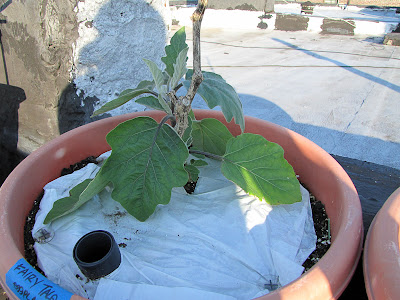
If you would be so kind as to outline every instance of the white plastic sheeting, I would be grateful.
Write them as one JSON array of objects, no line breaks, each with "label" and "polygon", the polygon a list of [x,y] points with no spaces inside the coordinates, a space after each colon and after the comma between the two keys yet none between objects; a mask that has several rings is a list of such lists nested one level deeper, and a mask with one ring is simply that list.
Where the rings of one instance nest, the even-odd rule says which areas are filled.
[{"label": "white plastic sheeting", "polygon": [[[308,192],[302,188],[303,201],[295,204],[272,206],[245,193],[221,174],[218,162],[209,160],[209,165],[201,168],[200,178],[194,195],[187,195],[183,188],[174,188],[170,202],[167,206],[159,205],[153,215],[145,222],[140,222],[128,214],[120,204],[110,198],[110,190],[106,189],[78,210],[47,225],[43,225],[43,221],[55,200],[68,196],[69,189],[85,179],[94,177],[100,167],[92,163],[84,168],[47,184],[33,231],[35,238],[45,235],[46,243],[35,243],[38,263],[49,279],[72,292],[91,299],[156,299],[158,294],[167,299],[249,299],[266,294],[270,290],[286,284],[300,276],[303,270],[302,263],[315,248],[316,239],[313,224]],[[102,229],[110,232],[120,246],[122,261],[119,268],[100,280],[90,281],[84,277],[73,260],[72,253],[73,247],[80,237],[91,231]]]}]

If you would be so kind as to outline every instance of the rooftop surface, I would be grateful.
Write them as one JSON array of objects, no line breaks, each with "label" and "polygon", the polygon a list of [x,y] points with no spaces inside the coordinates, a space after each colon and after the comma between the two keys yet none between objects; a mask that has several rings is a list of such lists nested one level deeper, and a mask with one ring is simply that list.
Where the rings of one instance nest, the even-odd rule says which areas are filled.
[{"label": "rooftop surface", "polygon": [[[264,31],[259,29],[251,30],[234,30],[214,28],[205,28],[202,32],[202,70],[218,73],[237,90],[242,101],[245,114],[280,124],[305,136],[319,145],[329,153],[400,169],[400,95],[400,47],[382,45],[383,37],[371,36],[351,36],[323,35],[306,32]],[[198,108],[203,107],[200,102],[195,104]]]}]

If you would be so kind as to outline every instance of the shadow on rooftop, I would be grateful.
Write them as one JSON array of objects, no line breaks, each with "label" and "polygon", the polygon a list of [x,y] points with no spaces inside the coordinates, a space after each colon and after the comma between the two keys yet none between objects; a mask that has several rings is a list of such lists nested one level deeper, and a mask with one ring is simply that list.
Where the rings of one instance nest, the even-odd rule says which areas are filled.
[{"label": "shadow on rooftop", "polygon": [[400,86],[365,72],[353,67],[347,65],[341,62],[324,56],[316,53],[312,51],[302,48],[290,43],[280,39],[276,38],[272,38],[272,40],[276,41],[289,47],[290,48],[300,51],[317,59],[324,60],[332,63],[352,73],[374,82],[377,83],[394,91],[400,93]]}]

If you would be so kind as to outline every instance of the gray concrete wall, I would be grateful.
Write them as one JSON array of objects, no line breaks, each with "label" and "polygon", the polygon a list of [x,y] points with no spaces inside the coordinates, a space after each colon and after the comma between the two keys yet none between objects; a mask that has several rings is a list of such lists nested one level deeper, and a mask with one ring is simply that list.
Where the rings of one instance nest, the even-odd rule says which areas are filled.
[{"label": "gray concrete wall", "polygon": [[[145,58],[153,61],[162,68],[161,58],[164,54],[164,49],[167,38],[167,28],[169,24],[170,12],[166,0],[90,0],[83,3],[79,2],[77,12],[77,17],[79,25],[79,36],[75,44],[74,50],[72,76],[77,89],[86,96],[99,98],[95,103],[96,109],[117,96],[122,91],[126,89],[136,87],[138,83],[144,79],[152,79],[151,74],[143,60]],[[130,102],[122,107],[109,112],[113,115],[139,110],[143,107]]]},{"label": "gray concrete wall", "polygon": [[[9,83],[24,90],[26,95],[26,100],[21,103],[18,113],[19,148],[24,152],[30,152],[59,134],[57,116],[57,109],[59,97],[69,81],[70,59],[72,55],[72,43],[78,37],[77,26],[73,10],[77,1],[71,0],[60,1],[54,0],[36,1],[28,0],[26,1],[14,1],[0,14],[0,19],[5,20],[6,24],[0,24],[7,72]],[[4,67],[0,62],[0,82],[6,83]]]}]

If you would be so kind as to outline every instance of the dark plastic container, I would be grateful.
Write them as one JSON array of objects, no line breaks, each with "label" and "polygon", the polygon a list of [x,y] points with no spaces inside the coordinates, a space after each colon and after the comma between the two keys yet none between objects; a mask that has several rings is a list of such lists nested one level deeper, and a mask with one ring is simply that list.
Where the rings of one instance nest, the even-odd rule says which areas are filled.
[{"label": "dark plastic container", "polygon": [[73,257],[80,270],[89,279],[94,280],[106,276],[118,268],[121,262],[121,255],[118,246],[113,237],[109,232],[101,230],[96,230],[88,233],[79,239],[73,250]]}]

